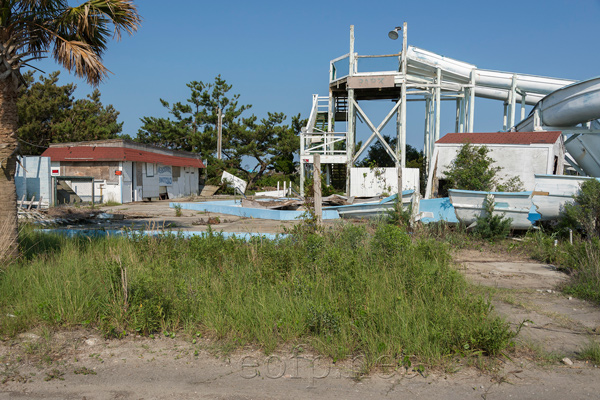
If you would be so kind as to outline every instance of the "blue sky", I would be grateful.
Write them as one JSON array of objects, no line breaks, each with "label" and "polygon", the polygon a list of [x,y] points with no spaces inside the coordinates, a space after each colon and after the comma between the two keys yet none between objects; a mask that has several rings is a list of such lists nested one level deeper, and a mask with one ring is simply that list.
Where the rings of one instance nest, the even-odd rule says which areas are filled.
[{"label": "blue sky", "polygon": [[[254,106],[245,115],[255,114],[261,119],[270,111],[282,112],[289,116],[301,113],[304,118],[309,115],[312,93],[327,94],[329,61],[348,52],[350,24],[355,26],[355,50],[360,54],[388,54],[400,51],[401,42],[388,39],[387,32],[404,21],[408,23],[408,43],[483,68],[581,80],[597,76],[600,70],[600,41],[597,27],[600,19],[600,0],[544,1],[343,1],[231,1],[225,2],[136,0],[144,22],[138,33],[119,42],[111,43],[103,61],[114,74],[99,87],[104,104],[114,104],[124,122],[124,133],[135,136],[143,116],[168,116],[158,98],[173,102],[188,99],[187,83],[193,80],[211,82],[218,73],[241,95],[240,102]],[[476,99],[475,131],[496,131],[502,128],[502,102]],[[408,143],[420,149],[423,144],[423,114],[421,106],[408,106]],[[87,84],[66,72],[61,72],[61,83],[74,82],[78,85],[76,97],[83,97],[92,90]],[[452,106],[443,115],[442,134],[453,131]],[[391,105],[371,106],[376,126]],[[49,73],[60,68],[51,59],[34,64]],[[359,140],[366,138],[369,132],[362,126],[357,134]]]}]

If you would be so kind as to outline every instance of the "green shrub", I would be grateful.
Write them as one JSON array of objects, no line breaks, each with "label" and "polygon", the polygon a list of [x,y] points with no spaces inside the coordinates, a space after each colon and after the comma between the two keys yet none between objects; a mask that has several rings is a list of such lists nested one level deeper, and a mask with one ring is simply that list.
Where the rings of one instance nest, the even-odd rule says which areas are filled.
[{"label": "green shrub", "polygon": [[475,235],[483,239],[493,240],[495,239],[507,237],[511,230],[512,219],[503,216],[498,214],[494,215],[494,201],[493,197],[489,196],[484,200],[484,211],[483,215],[477,218],[476,225],[473,231]]},{"label": "green shrub", "polygon": [[521,180],[518,176],[508,178],[505,182],[501,182],[497,174],[503,169],[499,166],[493,167],[494,161],[488,154],[490,150],[485,145],[479,146],[475,146],[466,141],[459,150],[456,157],[451,164],[446,167],[445,177],[448,181],[451,188],[464,190],[485,191],[498,191],[517,192],[523,190],[523,184]]},{"label": "green shrub", "polygon": [[445,176],[452,188],[464,190],[487,191],[491,191],[495,189],[497,181],[496,174],[502,168],[498,167],[492,167],[494,160],[488,156],[489,150],[486,146],[475,146],[467,142],[460,149],[452,163],[448,167]]},{"label": "green shrub", "polygon": [[387,215],[387,219],[389,223],[396,225],[407,227],[410,225],[412,213],[412,204],[405,208],[403,206],[401,198],[396,200],[392,209],[388,211]]},{"label": "green shrub", "polygon": [[561,225],[575,229],[581,229],[589,236],[600,237],[600,182],[596,179],[591,179],[585,181],[581,186],[579,191],[574,197],[574,203],[567,203],[564,208],[561,218]]}]

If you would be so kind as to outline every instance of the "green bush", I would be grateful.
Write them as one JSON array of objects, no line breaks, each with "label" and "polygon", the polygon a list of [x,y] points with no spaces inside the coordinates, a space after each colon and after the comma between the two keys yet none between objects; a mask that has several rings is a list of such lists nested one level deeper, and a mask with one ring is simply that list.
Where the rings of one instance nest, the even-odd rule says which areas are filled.
[{"label": "green bush", "polygon": [[467,142],[460,149],[452,163],[448,167],[445,176],[452,188],[464,190],[487,191],[492,191],[496,188],[497,180],[496,176],[501,167],[492,167],[494,160],[488,156],[489,150],[486,146],[475,146]]},{"label": "green bush", "polygon": [[561,225],[575,229],[582,229],[586,235],[590,236],[600,237],[600,182],[596,179],[591,179],[585,181],[581,186],[579,191],[574,197],[574,203],[567,203],[564,208],[561,218]]},{"label": "green bush", "polygon": [[494,215],[494,201],[493,197],[489,196],[484,200],[484,211],[483,215],[477,218],[475,227],[473,231],[475,235],[483,239],[493,240],[495,239],[507,237],[511,230],[512,219],[503,216],[498,214]]},{"label": "green bush", "polygon": [[485,146],[475,146],[467,141],[459,150],[456,157],[451,164],[447,166],[447,170],[445,176],[451,188],[464,190],[485,191],[498,191],[517,192],[523,190],[523,184],[518,176],[511,177],[504,182],[501,182],[497,174],[503,169],[497,166],[493,167],[494,161],[488,154],[490,150]]}]

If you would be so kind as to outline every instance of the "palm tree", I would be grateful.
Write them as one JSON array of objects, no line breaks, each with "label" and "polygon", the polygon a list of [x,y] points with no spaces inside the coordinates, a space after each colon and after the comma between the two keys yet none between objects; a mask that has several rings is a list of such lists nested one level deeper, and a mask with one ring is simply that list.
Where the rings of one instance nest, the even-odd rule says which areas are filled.
[{"label": "palm tree", "polygon": [[18,256],[18,233],[16,199],[16,191],[14,179],[18,149],[17,130],[17,89],[23,83],[21,68],[27,66],[34,68],[29,62],[52,55],[57,62],[95,86],[102,82],[109,72],[102,62],[102,56],[112,35],[119,40],[123,32],[131,34],[137,30],[142,20],[132,0],[88,0],[77,6],[69,6],[68,0],[0,0],[0,261],[6,261]]}]

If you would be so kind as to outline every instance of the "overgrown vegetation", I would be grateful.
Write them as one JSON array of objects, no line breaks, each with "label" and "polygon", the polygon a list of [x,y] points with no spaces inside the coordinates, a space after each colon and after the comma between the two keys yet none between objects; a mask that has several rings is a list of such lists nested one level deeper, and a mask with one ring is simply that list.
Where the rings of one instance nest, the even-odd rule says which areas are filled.
[{"label": "overgrown vegetation", "polygon": [[[566,205],[559,222],[554,231],[533,233],[529,235],[529,249],[532,257],[555,265],[571,275],[570,281],[563,287],[563,292],[585,299],[600,303],[600,183],[594,178],[583,183],[579,191],[574,197],[574,203]],[[573,243],[566,239],[565,235],[570,229],[573,236]]]},{"label": "overgrown vegetation", "polygon": [[504,215],[494,214],[494,198],[488,195],[484,201],[484,212],[476,221],[476,225],[473,230],[474,234],[482,239],[491,240],[507,237],[511,230],[512,219],[502,216]]},{"label": "overgrown vegetation", "polygon": [[498,175],[502,168],[498,166],[493,166],[495,161],[488,155],[490,150],[485,146],[476,146],[466,141],[459,150],[456,157],[451,164],[447,166],[448,170],[444,173],[450,188],[465,190],[484,191],[502,191],[517,192],[523,190],[523,186],[519,177],[511,177],[506,182],[502,182]]},{"label": "overgrown vegetation", "polygon": [[146,335],[158,332],[171,332],[181,329],[191,333],[200,332],[237,345],[249,343],[261,346],[268,353],[281,343],[302,341],[310,344],[323,354],[338,360],[361,353],[371,362],[381,355],[399,357],[407,355],[435,361],[447,355],[480,352],[493,355],[507,349],[514,335],[505,322],[491,314],[492,308],[488,300],[474,293],[459,272],[451,267],[447,245],[431,240],[414,240],[401,228],[386,223],[375,226],[344,225],[321,233],[299,230],[288,238],[272,241],[256,239],[249,242],[226,239],[215,233],[206,238],[181,239],[175,236],[93,239],[67,239],[30,230],[22,236],[23,258],[18,266],[6,269],[0,276],[0,314],[14,316],[5,319],[0,328],[1,335],[12,335],[39,325],[62,327],[89,325],[98,327],[109,337],[135,332]]},{"label": "overgrown vegetation", "polygon": [[600,237],[600,182],[595,179],[591,179],[584,182],[578,192],[574,197],[574,203],[567,203],[562,214],[561,226],[577,230],[580,229],[590,238],[595,237]]}]

